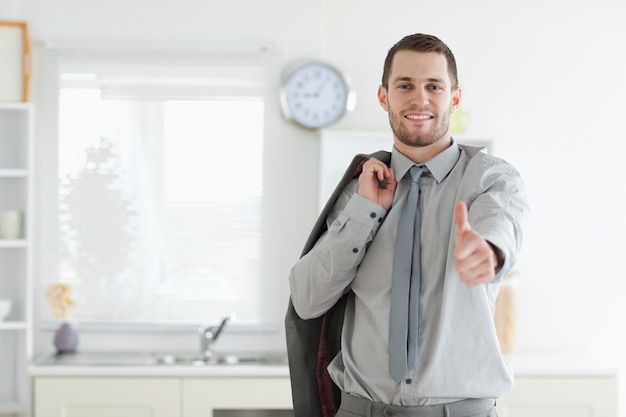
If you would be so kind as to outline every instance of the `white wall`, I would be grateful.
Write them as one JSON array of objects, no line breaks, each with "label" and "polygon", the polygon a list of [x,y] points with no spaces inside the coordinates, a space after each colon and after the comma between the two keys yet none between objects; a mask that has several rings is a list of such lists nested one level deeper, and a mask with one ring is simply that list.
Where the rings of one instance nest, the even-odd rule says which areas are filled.
[{"label": "white wall", "polygon": [[[626,4],[623,0],[529,0],[522,2],[445,0],[434,2],[407,0],[270,0],[263,2],[252,0],[143,0],[55,0],[0,0],[0,18],[23,18],[30,22],[34,40],[79,40],[197,42],[257,40],[275,42],[279,49],[276,71],[299,57],[324,57],[350,73],[357,91],[357,109],[335,127],[341,130],[387,130],[386,114],[379,108],[375,96],[387,48],[408,33],[423,32],[439,35],[456,53],[464,94],[464,109],[471,114],[469,134],[494,138],[494,153],[516,164],[526,180],[534,213],[518,270],[520,274],[518,352],[569,352],[606,357],[618,364],[625,365],[626,337],[622,323],[625,315],[622,259],[626,232],[625,142],[626,137],[625,72]],[[268,105],[268,145],[284,148],[284,158],[267,163],[285,165],[285,172],[300,173],[270,180],[269,194],[285,200],[285,212],[273,214],[272,225],[284,229],[284,240],[267,251],[274,261],[271,273],[286,276],[296,258],[317,212],[318,166],[318,135],[302,131],[282,121],[276,108]]]},{"label": "white wall", "polygon": [[[384,55],[392,44],[408,33],[423,32],[436,34],[446,41],[456,55],[464,96],[463,108],[472,115],[468,134],[494,138],[494,153],[514,163],[523,174],[528,187],[533,213],[521,260],[516,268],[519,272],[518,353],[548,352],[593,357],[626,369],[626,333],[623,325],[626,315],[623,259],[626,231],[626,163],[626,107],[625,98],[626,2],[613,0],[581,1],[533,0],[513,3],[495,0],[422,2],[398,0],[388,2],[349,0],[329,1],[324,32],[327,57],[352,74],[359,96],[358,109],[337,127],[346,130],[368,128],[378,130],[387,127],[386,114],[380,110],[375,95],[380,79]],[[626,398],[626,387],[622,384],[622,398]]]},{"label": "white wall", "polygon": [[446,41],[456,55],[464,96],[464,109],[472,115],[468,134],[494,138],[494,153],[514,163],[522,172],[529,190],[534,216],[519,266],[521,299],[519,350],[567,350],[620,353],[621,342],[619,296],[624,294],[621,254],[626,246],[622,242],[626,226],[623,214],[626,200],[625,173],[626,112],[624,75],[626,3],[610,0],[581,2],[533,0],[506,5],[498,0],[466,1],[421,2],[397,0],[390,2],[343,0],[329,3],[325,21],[327,57],[351,73],[357,86],[359,101],[357,110],[337,127],[343,129],[383,129],[387,127],[386,114],[380,110],[375,95],[387,49],[405,34],[416,32],[434,33]]}]

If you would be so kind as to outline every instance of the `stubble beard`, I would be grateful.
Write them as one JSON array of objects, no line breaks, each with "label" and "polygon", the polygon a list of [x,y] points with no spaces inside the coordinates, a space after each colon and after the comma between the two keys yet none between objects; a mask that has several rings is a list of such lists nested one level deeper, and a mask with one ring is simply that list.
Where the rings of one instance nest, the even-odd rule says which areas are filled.
[{"label": "stubble beard", "polygon": [[441,118],[439,120],[439,114],[434,114],[435,120],[438,120],[438,123],[432,127],[428,132],[420,133],[410,132],[404,123],[404,117],[401,115],[389,110],[389,120],[391,128],[396,139],[400,142],[408,146],[415,147],[427,147],[437,142],[445,136],[449,130],[450,114],[449,112],[441,114]]}]

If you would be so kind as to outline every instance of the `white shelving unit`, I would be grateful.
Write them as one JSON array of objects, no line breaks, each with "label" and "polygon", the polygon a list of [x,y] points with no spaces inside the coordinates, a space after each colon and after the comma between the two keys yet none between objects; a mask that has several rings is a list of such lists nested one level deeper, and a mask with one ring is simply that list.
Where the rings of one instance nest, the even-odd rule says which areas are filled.
[{"label": "white shelving unit", "polygon": [[10,314],[4,321],[0,321],[0,417],[24,417],[30,415],[30,383],[28,375],[28,364],[32,357],[32,226],[33,177],[32,173],[33,125],[33,107],[31,103],[0,103],[0,211],[9,210],[19,210],[22,214],[22,233],[17,239],[0,239],[0,299],[12,299],[12,308]]}]

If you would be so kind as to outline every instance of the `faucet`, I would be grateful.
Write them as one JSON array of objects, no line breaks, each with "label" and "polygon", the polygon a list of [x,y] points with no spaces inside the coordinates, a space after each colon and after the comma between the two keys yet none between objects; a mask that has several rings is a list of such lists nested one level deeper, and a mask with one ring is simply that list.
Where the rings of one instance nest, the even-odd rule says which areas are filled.
[{"label": "faucet", "polygon": [[219,325],[215,326],[202,326],[198,329],[200,336],[200,351],[204,354],[205,360],[211,359],[213,355],[212,347],[219,337],[228,321],[230,320],[231,316],[227,316],[222,319]]}]

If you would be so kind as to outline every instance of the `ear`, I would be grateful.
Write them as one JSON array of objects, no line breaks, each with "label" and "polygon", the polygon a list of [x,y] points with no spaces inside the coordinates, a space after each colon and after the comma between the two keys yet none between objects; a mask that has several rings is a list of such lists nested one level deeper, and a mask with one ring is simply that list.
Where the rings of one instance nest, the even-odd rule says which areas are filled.
[{"label": "ear", "polygon": [[456,87],[452,94],[451,105],[451,111],[453,112],[457,110],[460,106],[461,103],[462,91],[460,87]]},{"label": "ear", "polygon": [[388,111],[387,90],[383,85],[380,85],[378,89],[378,97],[379,103],[384,110]]}]

